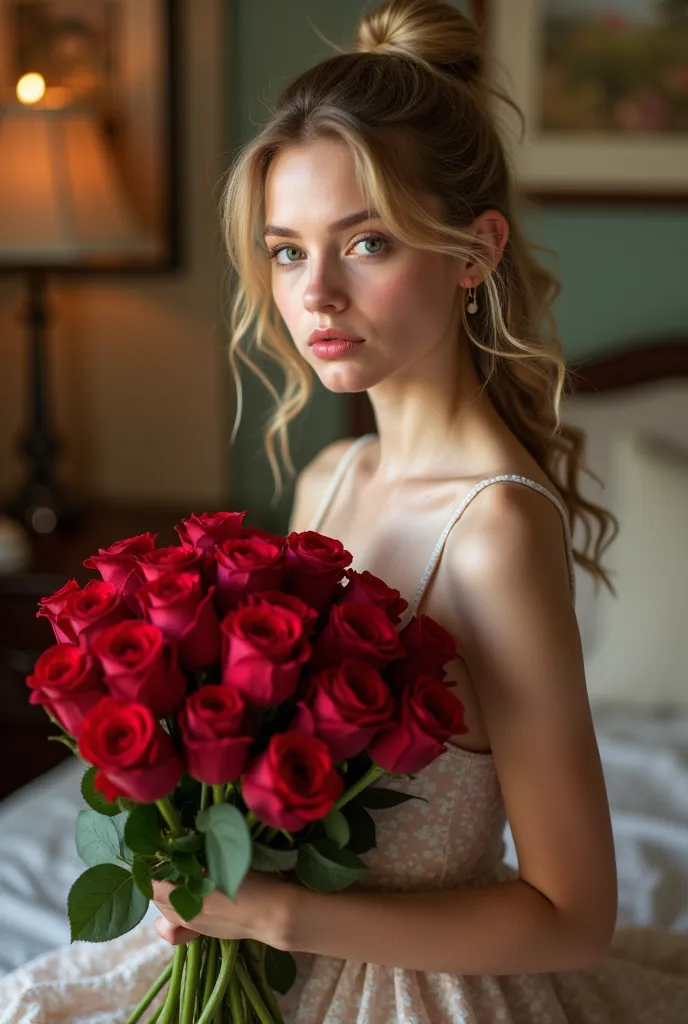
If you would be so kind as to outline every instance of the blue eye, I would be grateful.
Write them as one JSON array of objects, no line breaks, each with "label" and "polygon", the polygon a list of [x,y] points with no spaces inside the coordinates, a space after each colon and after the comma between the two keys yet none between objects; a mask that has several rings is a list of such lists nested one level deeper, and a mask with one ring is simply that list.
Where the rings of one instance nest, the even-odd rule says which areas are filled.
[{"label": "blue eye", "polygon": [[[294,254],[303,253],[303,250],[298,247],[286,245],[279,245],[267,250],[267,255],[269,259],[274,260],[277,267],[284,268],[302,261],[300,258],[293,259],[289,258],[289,254]],[[351,245],[352,248],[362,244],[368,245],[373,244],[381,245],[382,249],[364,254],[371,258],[380,255],[384,249],[389,244],[386,239],[378,236],[363,236],[353,241]],[[287,259],[283,260],[278,260],[277,258],[280,252],[287,252]]]}]

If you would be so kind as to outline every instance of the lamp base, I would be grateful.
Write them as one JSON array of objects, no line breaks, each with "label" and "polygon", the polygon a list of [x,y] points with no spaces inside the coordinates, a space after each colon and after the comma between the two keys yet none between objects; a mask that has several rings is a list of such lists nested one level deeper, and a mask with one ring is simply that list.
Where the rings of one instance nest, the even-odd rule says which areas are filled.
[{"label": "lamp base", "polygon": [[47,535],[74,528],[80,521],[80,513],[76,506],[63,495],[57,487],[30,481],[7,507],[6,512],[19,521],[34,535]]}]

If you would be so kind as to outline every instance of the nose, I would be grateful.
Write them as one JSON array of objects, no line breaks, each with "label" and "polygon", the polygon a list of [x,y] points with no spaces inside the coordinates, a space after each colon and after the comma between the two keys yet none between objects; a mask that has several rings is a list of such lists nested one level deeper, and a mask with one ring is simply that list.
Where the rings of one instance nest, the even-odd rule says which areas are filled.
[{"label": "nose", "polygon": [[341,273],[325,259],[318,261],[311,259],[308,278],[303,295],[303,303],[306,310],[313,313],[324,311],[342,311],[348,304],[348,298],[343,283]]}]

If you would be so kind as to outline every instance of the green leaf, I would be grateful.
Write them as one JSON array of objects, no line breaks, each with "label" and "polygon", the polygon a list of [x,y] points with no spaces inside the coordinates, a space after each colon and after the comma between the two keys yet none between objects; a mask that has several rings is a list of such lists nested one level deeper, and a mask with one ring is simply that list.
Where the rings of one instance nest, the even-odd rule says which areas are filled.
[{"label": "green leaf", "polygon": [[155,804],[139,804],[129,813],[124,830],[124,839],[128,847],[135,853],[145,855],[152,855],[165,848],[165,844],[161,830],[161,816]]},{"label": "green leaf", "polygon": [[296,963],[292,955],[286,951],[275,949],[269,945],[265,947],[264,965],[267,981],[272,989],[282,994],[286,994],[292,986],[296,978],[297,970]]},{"label": "green leaf", "polygon": [[328,837],[331,839],[341,848],[345,847],[348,843],[350,838],[350,831],[348,821],[342,812],[338,810],[332,810],[325,818],[323,824]]},{"label": "green leaf", "polygon": [[75,842],[78,855],[87,866],[109,863],[115,863],[123,859],[123,825],[126,815],[120,815],[116,818],[106,818],[97,811],[89,809],[80,811],[77,816],[75,827]]},{"label": "green leaf", "polygon": [[227,804],[216,804],[199,813],[196,819],[196,827],[205,834],[206,859],[210,876],[215,883],[218,889],[234,900],[251,862],[251,836],[244,817],[237,808]]},{"label": "green leaf", "polygon": [[111,803],[105,799],[105,797],[95,789],[94,781],[97,770],[95,767],[91,767],[84,773],[81,783],[81,793],[84,800],[91,809],[105,816],[112,817],[120,813],[120,808],[117,802]]},{"label": "green leaf", "polygon": [[376,847],[376,830],[375,821],[365,808],[354,802],[344,805],[342,811],[348,822],[350,829],[350,837],[346,847],[355,854],[363,854]]},{"label": "green leaf", "polygon": [[266,872],[289,871],[294,869],[297,861],[298,851],[294,849],[290,850],[274,850],[253,840],[251,867],[255,870]]},{"label": "green leaf", "polygon": [[170,903],[176,911],[185,921],[189,921],[200,913],[203,901],[201,897],[194,893],[184,886],[180,886],[175,888],[170,892],[169,897]]},{"label": "green leaf", "polygon": [[124,868],[111,864],[100,864],[86,870],[71,887],[68,897],[68,912],[71,929],[71,941],[79,940],[102,942],[116,938],[132,930],[144,918],[149,901],[135,886],[132,874]]},{"label": "green leaf", "polygon": [[150,865],[144,860],[135,859],[132,866],[132,874],[135,884],[140,892],[149,900],[153,900],[153,891]]},{"label": "green leaf", "polygon": [[388,789],[374,787],[370,787],[363,790],[357,798],[357,802],[366,808],[378,810],[391,808],[413,799],[421,800],[427,802],[424,798]]},{"label": "green leaf", "polygon": [[153,869],[151,875],[152,879],[158,881],[169,881],[175,883],[183,882],[183,877],[174,865],[168,861]]},{"label": "green leaf", "polygon": [[196,891],[201,898],[203,898],[208,895],[216,889],[215,884],[210,877],[204,876],[201,880],[200,885]]},{"label": "green leaf", "polygon": [[340,849],[335,842],[329,839],[323,839],[314,844],[306,844],[299,849],[296,869],[296,873],[300,880],[311,889],[321,892],[332,892],[344,889],[353,884],[365,874],[368,869],[358,856],[347,849]]},{"label": "green leaf", "polygon": [[201,865],[192,854],[177,852],[171,854],[171,862],[184,878],[190,881],[196,880],[200,883],[203,870]]},{"label": "green leaf", "polygon": [[204,843],[203,836],[196,833],[193,833],[173,840],[172,849],[177,851],[189,853],[195,853],[202,850]]}]

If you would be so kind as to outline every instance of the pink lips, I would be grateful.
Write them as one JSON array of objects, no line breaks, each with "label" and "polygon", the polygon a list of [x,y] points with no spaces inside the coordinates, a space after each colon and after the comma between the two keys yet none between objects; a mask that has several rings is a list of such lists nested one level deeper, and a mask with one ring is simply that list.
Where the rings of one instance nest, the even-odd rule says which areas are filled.
[{"label": "pink lips", "polygon": [[351,352],[363,343],[363,339],[357,338],[344,332],[333,329],[322,328],[314,330],[310,336],[309,343],[313,352],[318,358],[327,359],[338,359]]}]

